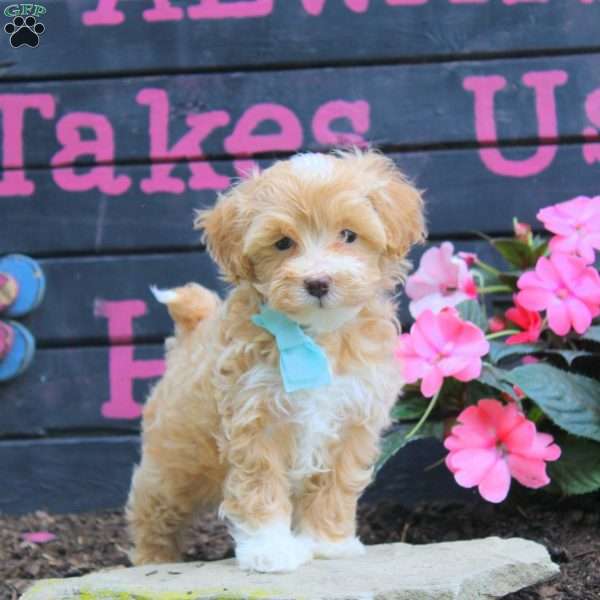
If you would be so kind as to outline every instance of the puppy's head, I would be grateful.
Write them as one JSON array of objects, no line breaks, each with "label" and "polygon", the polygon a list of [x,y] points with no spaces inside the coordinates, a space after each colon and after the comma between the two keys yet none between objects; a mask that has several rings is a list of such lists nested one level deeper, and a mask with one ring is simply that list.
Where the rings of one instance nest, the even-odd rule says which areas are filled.
[{"label": "puppy's head", "polygon": [[391,290],[404,274],[404,258],[411,245],[423,239],[425,231],[421,196],[387,157],[373,151],[330,154],[302,154],[278,163],[242,182],[220,197],[213,209],[200,212],[195,225],[204,230],[204,239],[210,253],[222,269],[226,279],[233,283],[250,282],[271,306],[301,323],[319,330],[334,329],[359,312],[366,303],[383,289]]}]

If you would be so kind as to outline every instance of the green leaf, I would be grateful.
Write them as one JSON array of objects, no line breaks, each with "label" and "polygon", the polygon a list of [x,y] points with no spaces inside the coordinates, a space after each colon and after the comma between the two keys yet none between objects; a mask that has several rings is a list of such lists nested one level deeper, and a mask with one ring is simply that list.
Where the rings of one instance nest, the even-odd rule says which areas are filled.
[{"label": "green leaf", "polygon": [[432,437],[443,439],[444,428],[443,422],[437,421],[429,421],[424,424],[416,435],[407,440],[406,435],[412,428],[412,424],[406,425],[401,425],[396,429],[383,437],[380,455],[375,465],[375,471],[378,472],[388,460],[392,458],[398,451],[408,444],[420,439]]},{"label": "green leaf", "polygon": [[557,441],[562,451],[559,460],[548,464],[548,473],[554,484],[558,486],[563,494],[571,495],[588,493],[600,490],[600,447],[599,443],[568,435],[562,435]]},{"label": "green leaf", "polygon": [[516,344],[510,345],[503,342],[495,341],[491,340],[490,342],[490,347],[489,356],[492,362],[497,363],[502,359],[514,355],[525,355],[541,351],[540,347],[532,344]]},{"label": "green leaf", "polygon": [[533,258],[536,263],[539,258],[547,253],[549,244],[549,240],[545,238],[541,238],[536,236],[533,240]]},{"label": "green leaf", "polygon": [[600,343],[600,325],[596,325],[589,328],[581,337],[583,339],[592,341]]},{"label": "green leaf", "polygon": [[595,440],[600,442],[600,382],[590,378],[564,371],[544,363],[539,363],[518,367],[504,374],[505,379],[519,386],[529,398],[537,404],[554,423],[571,434]]},{"label": "green leaf", "polygon": [[410,391],[403,394],[398,401],[398,402],[392,409],[390,414],[393,419],[399,421],[414,420],[418,420],[426,410],[429,400],[424,397],[417,391]]},{"label": "green leaf", "polygon": [[589,352],[576,350],[565,350],[549,349],[539,350],[540,353],[552,355],[552,354],[561,356],[565,360],[570,367],[574,360],[580,357],[587,356],[594,356],[594,354]]},{"label": "green leaf", "polygon": [[487,320],[482,306],[476,300],[467,300],[458,304],[456,307],[462,319],[473,323],[483,331],[486,331],[487,327]]},{"label": "green leaf", "polygon": [[505,378],[508,371],[504,370],[484,363],[481,374],[478,378],[477,381],[496,390],[507,393],[512,396],[514,396],[513,386],[506,382]]},{"label": "green leaf", "polygon": [[533,249],[526,243],[515,238],[500,238],[492,240],[492,244],[508,263],[520,269],[527,269],[534,266],[536,261]]}]

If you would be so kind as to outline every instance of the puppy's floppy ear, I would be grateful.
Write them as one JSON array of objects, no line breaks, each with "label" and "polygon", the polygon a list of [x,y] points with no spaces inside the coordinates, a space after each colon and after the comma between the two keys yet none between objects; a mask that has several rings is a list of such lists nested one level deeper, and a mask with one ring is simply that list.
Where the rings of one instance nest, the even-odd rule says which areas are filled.
[{"label": "puppy's floppy ear", "polygon": [[422,197],[420,191],[416,189],[396,166],[391,159],[373,150],[358,152],[350,159],[357,161],[357,169],[363,180],[369,182],[367,190],[368,197],[383,223],[386,232],[387,244],[387,254],[392,258],[400,258],[404,257],[412,245],[423,241],[427,234]]},{"label": "puppy's floppy ear", "polygon": [[203,230],[202,241],[206,246],[211,256],[221,269],[225,280],[236,284],[243,280],[252,279],[253,273],[251,261],[243,253],[243,242],[244,232],[247,228],[249,220],[246,207],[247,202],[243,188],[243,184],[239,184],[228,192],[219,196],[215,205],[212,209],[201,210],[196,212],[194,227]]}]

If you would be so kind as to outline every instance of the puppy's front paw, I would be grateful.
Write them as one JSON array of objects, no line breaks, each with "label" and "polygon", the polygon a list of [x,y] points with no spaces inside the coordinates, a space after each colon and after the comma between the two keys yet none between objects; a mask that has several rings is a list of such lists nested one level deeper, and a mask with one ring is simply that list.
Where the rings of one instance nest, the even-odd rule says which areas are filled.
[{"label": "puppy's front paw", "polygon": [[242,569],[263,572],[291,572],[312,558],[312,554],[308,545],[300,539],[293,536],[287,527],[280,525],[276,525],[264,528],[252,534],[235,535],[236,541],[236,557]]},{"label": "puppy's front paw", "polygon": [[312,550],[315,558],[329,559],[340,558],[346,558],[364,555],[366,551],[364,546],[357,537],[350,537],[343,540],[336,542],[313,538],[312,541]]}]

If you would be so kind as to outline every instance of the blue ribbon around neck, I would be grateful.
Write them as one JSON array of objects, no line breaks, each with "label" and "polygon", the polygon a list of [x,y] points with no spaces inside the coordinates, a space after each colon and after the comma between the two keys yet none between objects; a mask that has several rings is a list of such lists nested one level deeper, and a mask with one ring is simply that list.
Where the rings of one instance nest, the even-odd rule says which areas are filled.
[{"label": "blue ribbon around neck", "polygon": [[285,391],[292,392],[303,389],[311,389],[330,384],[332,379],[330,365],[326,354],[322,348],[317,344],[303,331],[298,323],[292,320],[284,314],[263,304],[259,313],[252,316],[251,321],[256,325],[266,330],[274,336],[280,356],[279,365]]}]

